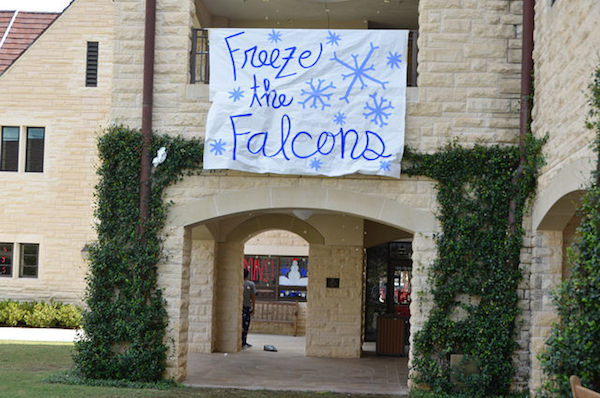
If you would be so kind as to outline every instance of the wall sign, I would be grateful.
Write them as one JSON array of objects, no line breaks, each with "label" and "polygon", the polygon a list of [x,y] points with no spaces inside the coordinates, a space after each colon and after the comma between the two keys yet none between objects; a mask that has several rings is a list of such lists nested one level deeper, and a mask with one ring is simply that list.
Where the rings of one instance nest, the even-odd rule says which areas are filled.
[{"label": "wall sign", "polygon": [[213,103],[208,114],[204,163],[205,169],[231,169],[261,173],[267,173],[335,176],[353,173],[372,174],[399,177],[404,138],[408,30],[305,30],[283,29],[211,29],[209,33],[210,51],[210,96]]},{"label": "wall sign", "polygon": [[338,278],[326,278],[326,287],[329,288],[339,288],[340,279]]}]

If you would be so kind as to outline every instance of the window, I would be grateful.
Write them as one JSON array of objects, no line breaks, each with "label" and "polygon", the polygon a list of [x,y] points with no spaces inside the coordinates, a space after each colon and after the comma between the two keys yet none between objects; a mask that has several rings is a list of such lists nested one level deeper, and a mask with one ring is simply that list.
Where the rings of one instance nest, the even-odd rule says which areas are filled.
[{"label": "window", "polygon": [[3,126],[2,131],[0,157],[0,171],[17,171],[18,169],[19,138],[19,127],[11,126]]},{"label": "window", "polygon": [[20,277],[31,277],[36,278],[38,275],[39,246],[39,244],[24,243],[19,246],[21,246]]},{"label": "window", "polygon": [[98,66],[99,50],[99,42],[87,42],[86,70],[86,87],[97,87]]},{"label": "window", "polygon": [[244,267],[250,271],[249,279],[255,283],[257,291],[256,296],[257,300],[265,300],[306,301],[306,292],[308,280],[308,258],[300,256],[296,257],[272,256],[246,255],[244,258]]},{"label": "window", "polygon": [[45,129],[41,127],[27,127],[27,132],[26,166],[25,172],[43,172],[44,148],[44,141]]},{"label": "window", "polygon": [[13,250],[13,243],[0,243],[0,277],[12,277]]}]

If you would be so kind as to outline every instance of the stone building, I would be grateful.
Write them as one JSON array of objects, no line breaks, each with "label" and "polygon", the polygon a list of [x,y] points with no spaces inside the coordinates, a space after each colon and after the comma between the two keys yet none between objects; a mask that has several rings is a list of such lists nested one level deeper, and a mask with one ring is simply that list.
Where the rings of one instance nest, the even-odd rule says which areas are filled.
[{"label": "stone building", "polygon": [[[244,244],[264,231],[285,229],[306,241],[310,266],[305,312],[306,356],[355,358],[361,355],[365,323],[365,249],[387,242],[411,242],[413,293],[427,290],[427,269],[437,255],[433,236],[438,230],[435,182],[426,178],[353,173],[341,176],[259,173],[229,170],[205,170],[201,175],[188,177],[167,190],[166,199],[173,202],[165,233],[165,256],[159,267],[159,284],[164,289],[170,318],[169,337],[173,343],[169,363],[170,376],[185,377],[187,352],[239,351],[241,293]],[[110,123],[141,127],[145,2],[141,0],[75,0],[0,74],[0,101],[2,205],[3,220],[0,241],[12,254],[12,268],[0,277],[0,297],[24,300],[51,298],[72,302],[81,300],[84,288],[86,244],[94,240],[93,197],[97,161],[95,144],[97,135]],[[210,105],[208,84],[202,82],[204,61],[200,28],[337,29],[401,29],[419,32],[409,55],[416,55],[408,67],[409,78],[419,76],[406,87],[404,143],[418,151],[432,153],[450,141],[469,147],[474,144],[517,144],[519,133],[523,1],[517,0],[357,0],[337,1],[299,0],[257,1],[243,0],[157,0],[153,117],[153,131],[190,137],[204,137]],[[565,275],[565,248],[571,243],[577,222],[574,208],[595,161],[589,146],[594,137],[583,128],[587,109],[585,91],[598,60],[600,4],[594,1],[539,0],[535,1],[535,93],[532,130],[536,136],[549,135],[537,196],[525,221],[527,235],[522,252],[522,266],[526,276],[520,291],[523,323],[518,339],[516,388],[540,386],[540,368],[536,358],[555,316],[548,293]],[[429,307],[427,296],[413,295],[410,324],[411,335],[423,326]],[[35,138],[43,144],[41,169],[28,169]],[[5,13],[1,13],[0,37],[11,34]],[[326,280],[336,279],[339,287],[329,288]]]}]

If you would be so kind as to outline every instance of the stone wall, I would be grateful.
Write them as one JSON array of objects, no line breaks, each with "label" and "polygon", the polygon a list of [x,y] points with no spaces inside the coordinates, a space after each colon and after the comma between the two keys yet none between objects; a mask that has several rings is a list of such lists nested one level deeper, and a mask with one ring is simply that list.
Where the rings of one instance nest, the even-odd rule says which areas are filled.
[{"label": "stone wall", "polygon": [[[543,192],[545,188],[566,164],[576,159],[594,157],[589,146],[593,139],[593,133],[585,129],[584,121],[589,110],[587,103],[588,86],[592,81],[592,73],[600,64],[600,60],[597,55],[600,44],[597,22],[600,18],[600,4],[593,0],[570,1],[558,0],[551,6],[550,0],[536,1],[535,40],[534,58],[535,68],[535,99],[532,128],[536,136],[541,137],[548,134],[548,141],[544,148],[545,163],[539,182],[539,191]],[[594,165],[591,161],[588,169],[580,171],[587,177]]]},{"label": "stone wall", "polygon": [[[310,315],[307,320],[306,333],[306,355],[321,357],[339,357],[356,358],[360,357],[362,344],[362,329],[364,297],[363,279],[364,267],[362,245],[353,246],[329,245],[311,245],[310,251],[311,265],[311,277],[307,310]],[[327,288],[326,283],[326,278],[339,278],[339,288]]]},{"label": "stone wall", "polygon": [[592,81],[592,73],[600,64],[597,54],[600,43],[600,35],[597,22],[600,18],[600,3],[592,0],[570,1],[558,0],[553,3],[549,0],[537,0],[535,11],[535,38],[534,59],[535,93],[532,129],[536,137],[548,136],[548,141],[543,149],[545,161],[538,183],[538,194],[532,210],[534,215],[533,232],[534,240],[530,281],[531,289],[531,378],[529,385],[532,395],[541,384],[542,371],[537,356],[544,348],[544,342],[550,331],[552,323],[558,320],[555,307],[551,303],[549,292],[562,280],[566,248],[572,241],[577,220],[573,221],[575,204],[566,204],[578,199],[577,191],[583,187],[595,165],[595,157],[589,146],[595,135],[585,128],[585,119],[589,110],[587,102],[588,86]]},{"label": "stone wall", "polygon": [[515,143],[518,136],[519,124],[520,62],[522,11],[522,1],[512,0],[497,1],[487,0],[419,0],[419,60],[418,71],[419,101],[408,104],[406,144],[422,151],[434,151],[445,144],[454,140],[464,145],[478,143]]},{"label": "stone wall", "polygon": [[532,256],[531,277],[530,281],[531,291],[531,343],[530,347],[531,375],[529,386],[532,392],[541,386],[541,380],[542,372],[537,355],[543,349],[546,339],[549,335],[552,324],[558,320],[557,314],[550,297],[550,293],[562,279],[562,231],[540,231],[535,235]]},{"label": "stone wall", "polygon": [[303,238],[293,233],[282,230],[271,230],[258,234],[246,242],[244,252],[251,255],[270,255],[293,256],[308,256],[308,244]]},{"label": "stone wall", "polygon": [[213,349],[213,324],[214,302],[215,265],[216,247],[215,242],[211,240],[193,240],[192,247],[192,256],[190,268],[189,329],[189,348],[190,352],[210,353]]},{"label": "stone wall", "polygon": [[[0,172],[2,180],[2,196],[0,200],[2,219],[0,242],[21,243],[38,243],[40,248],[38,278],[19,278],[19,264],[13,264],[13,277],[0,277],[0,299],[37,300],[55,299],[63,302],[81,303],[85,284],[84,277],[87,270],[81,251],[86,244],[94,240],[93,222],[93,194],[96,181],[95,168],[98,164],[96,152],[96,137],[109,120],[113,59],[113,2],[109,0],[77,0],[52,24],[0,78],[0,121],[0,126],[20,126],[20,167],[18,172]],[[26,131],[28,127],[45,127],[43,173],[24,172]],[[98,87],[85,87],[87,41],[99,41]]]},{"label": "stone wall", "polygon": [[[259,323],[252,322],[250,326],[250,333],[274,334],[279,335],[294,335],[294,330],[293,326],[288,324],[263,322]],[[296,328],[296,336],[304,336],[306,333],[306,325],[308,312],[307,310],[307,302],[298,302],[298,316]]]},{"label": "stone wall", "polygon": [[[419,87],[408,89],[406,131],[406,143],[419,151],[432,152],[454,139],[467,146],[476,143],[515,143],[518,137],[520,80],[521,0],[420,0],[419,5]],[[257,175],[235,172],[219,171],[186,178],[166,192],[166,199],[175,203],[170,221],[176,224],[185,219],[207,220],[209,215],[227,218],[243,208],[250,212],[280,207],[283,202],[290,208],[313,208],[331,212],[347,213],[405,228],[415,233],[414,258],[420,269],[415,272],[415,290],[425,289],[427,270],[436,254],[430,235],[435,229],[420,220],[419,211],[434,214],[437,208],[433,183],[427,179],[402,177],[398,180],[361,176],[333,178]],[[155,131],[203,138],[208,107],[207,86],[187,84],[191,29],[195,13],[193,1],[158,0],[157,27],[154,126]],[[141,109],[141,71],[143,43],[143,8],[138,0],[118,0],[115,60],[115,87],[110,119],[139,128]],[[359,307],[351,309],[353,320],[342,318],[327,323],[331,310],[316,310],[308,303],[307,340],[313,347],[313,355],[354,355],[358,352],[362,317]],[[425,320],[430,304],[425,296],[412,301],[413,334]],[[350,281],[357,293],[362,291],[362,276],[358,270],[359,258],[341,251],[352,269]],[[325,348],[322,343],[334,335],[332,328],[345,336],[344,342],[350,351],[334,353],[331,347]],[[310,249],[326,259],[330,250],[343,250],[334,245],[314,246]],[[333,306],[340,300],[339,293],[325,290],[316,294],[316,301],[331,296]],[[321,335],[310,333],[311,324],[325,327]],[[226,236],[228,225],[223,222],[220,236]],[[273,192],[285,199],[281,203],[274,200]],[[362,248],[359,244],[346,246],[347,250]],[[244,206],[240,205],[240,192],[244,192]],[[172,277],[165,275],[163,282],[170,283]],[[366,199],[357,205],[357,197]],[[195,211],[194,217],[183,213]]]}]

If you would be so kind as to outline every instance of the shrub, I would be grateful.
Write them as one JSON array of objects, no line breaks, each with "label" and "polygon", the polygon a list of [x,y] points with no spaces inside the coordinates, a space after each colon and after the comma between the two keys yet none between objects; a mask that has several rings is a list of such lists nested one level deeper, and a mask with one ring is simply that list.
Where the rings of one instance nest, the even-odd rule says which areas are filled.
[{"label": "shrub", "polygon": [[0,323],[9,326],[23,326],[25,322],[24,321],[25,316],[27,312],[19,302],[9,301],[4,303],[2,310],[0,312]]},{"label": "shrub", "polygon": [[57,311],[56,318],[59,324],[66,328],[78,328],[82,327],[82,310],[80,307],[72,305],[62,305]]},{"label": "shrub", "polygon": [[15,326],[41,328],[55,327],[68,328],[80,328],[82,325],[82,309],[77,306],[69,304],[64,304],[52,301],[50,303],[38,302],[18,302],[9,300],[0,302],[0,325],[15,327]]},{"label": "shrub", "polygon": [[45,303],[35,303],[33,307],[31,312],[27,312],[24,317],[24,320],[27,326],[37,328],[46,328],[58,326],[55,315],[56,313],[56,307],[53,305],[49,305]]}]

